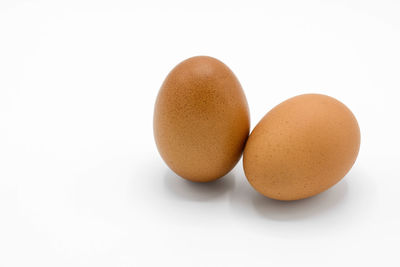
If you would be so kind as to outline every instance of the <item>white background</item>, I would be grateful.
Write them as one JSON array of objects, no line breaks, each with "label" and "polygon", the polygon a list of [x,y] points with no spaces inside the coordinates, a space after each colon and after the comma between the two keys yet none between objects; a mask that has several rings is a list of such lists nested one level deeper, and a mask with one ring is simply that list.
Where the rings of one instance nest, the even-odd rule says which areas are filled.
[{"label": "white background", "polygon": [[[399,266],[400,218],[400,126],[400,1],[144,1],[120,0],[32,1],[0,0],[0,266],[276,266]],[[310,199],[287,203],[273,201],[261,196],[251,188],[244,176],[241,161],[228,176],[212,184],[194,184],[179,178],[166,167],[157,152],[152,133],[153,107],[158,90],[167,73],[180,61],[195,55],[210,55],[222,60],[233,70],[241,82],[248,99],[253,127],[268,110],[287,98],[304,93],[324,93],[337,98],[351,109],[359,121],[362,137],[360,154],[352,170],[341,182],[326,192]]]}]

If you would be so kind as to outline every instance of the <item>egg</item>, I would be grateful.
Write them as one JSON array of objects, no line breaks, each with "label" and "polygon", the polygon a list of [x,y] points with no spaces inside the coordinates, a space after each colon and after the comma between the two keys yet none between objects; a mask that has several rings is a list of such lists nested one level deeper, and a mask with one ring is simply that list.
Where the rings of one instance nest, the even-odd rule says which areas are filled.
[{"label": "egg", "polygon": [[153,126],[154,136],[159,153],[167,165],[177,174],[186,179],[197,182],[206,182],[215,180],[225,175],[233,168],[240,158],[249,133],[250,122],[248,104],[240,83],[232,71],[222,62],[214,58],[206,56],[196,56],[188,59],[180,63],[168,74],[159,91],[155,104]]},{"label": "egg", "polygon": [[334,98],[325,95],[315,94],[305,94],[288,99],[275,107],[262,118],[249,136],[243,155],[243,165],[246,177],[251,185],[260,193],[270,198],[289,201],[310,197],[326,190],[341,180],[352,167],[358,155],[360,144],[360,130],[356,118],[346,106]]}]

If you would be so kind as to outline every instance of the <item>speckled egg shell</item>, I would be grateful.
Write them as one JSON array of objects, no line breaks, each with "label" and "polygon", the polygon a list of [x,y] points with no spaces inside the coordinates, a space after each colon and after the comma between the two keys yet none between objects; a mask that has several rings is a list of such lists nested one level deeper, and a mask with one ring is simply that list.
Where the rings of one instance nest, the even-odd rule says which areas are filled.
[{"label": "speckled egg shell", "polygon": [[168,166],[178,175],[189,180],[199,182],[207,182],[220,178],[229,172],[235,165],[241,156],[249,131],[250,121],[247,100],[238,80],[230,69],[223,63],[215,58],[204,56],[198,56],[186,60],[177,65],[168,75],[161,87],[155,104],[153,129],[157,147],[161,156]]},{"label": "speckled egg shell", "polygon": [[270,198],[281,200],[294,200],[306,198],[317,194],[331,187],[343,178],[353,165],[357,157],[360,144],[360,130],[356,119],[350,110],[342,103],[331,97],[318,94],[306,94],[291,98],[278,105],[265,115],[252,132],[248,139],[243,156],[243,164],[246,177],[252,186],[260,193]]}]

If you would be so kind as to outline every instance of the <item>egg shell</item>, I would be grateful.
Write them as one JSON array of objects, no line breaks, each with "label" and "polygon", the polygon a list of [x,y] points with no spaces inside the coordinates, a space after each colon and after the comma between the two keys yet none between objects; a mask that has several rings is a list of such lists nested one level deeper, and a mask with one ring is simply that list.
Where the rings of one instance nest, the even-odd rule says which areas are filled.
[{"label": "egg shell", "polygon": [[318,94],[306,94],[291,98],[283,102],[268,112],[256,126],[249,137],[243,154],[243,165],[246,177],[252,186],[260,193],[270,198],[281,200],[294,200],[306,198],[317,194],[331,187],[343,178],[353,165],[357,157],[360,144],[360,130],[356,119],[350,110],[342,103],[331,97]]},{"label": "egg shell", "polygon": [[180,63],[168,74],[159,91],[155,105],[153,126],[155,139],[158,150],[164,161],[176,174],[191,181],[204,182],[212,181],[225,175],[232,169],[241,157],[245,142],[249,133],[250,122],[248,105],[245,95],[239,82],[232,71],[223,63],[215,58],[204,56],[190,58]]}]

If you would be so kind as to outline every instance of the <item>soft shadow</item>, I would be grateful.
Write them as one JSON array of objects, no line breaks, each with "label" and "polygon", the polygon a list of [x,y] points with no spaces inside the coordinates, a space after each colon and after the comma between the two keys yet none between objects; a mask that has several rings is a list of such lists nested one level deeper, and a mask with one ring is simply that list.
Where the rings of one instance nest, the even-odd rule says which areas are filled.
[{"label": "soft shadow", "polygon": [[269,219],[282,221],[289,220],[297,220],[326,212],[330,210],[344,201],[348,191],[348,186],[347,181],[343,180],[326,191],[313,197],[301,200],[287,202],[270,199],[256,192],[253,192],[251,201],[255,211],[261,216]]},{"label": "soft shadow", "polygon": [[208,201],[217,198],[221,197],[229,191],[233,189],[235,185],[235,181],[233,173],[229,173],[223,177],[215,181],[206,183],[198,183],[189,181],[182,178],[177,175],[171,171],[168,170],[164,176],[164,180],[165,188],[175,196],[181,199],[189,201]]}]

